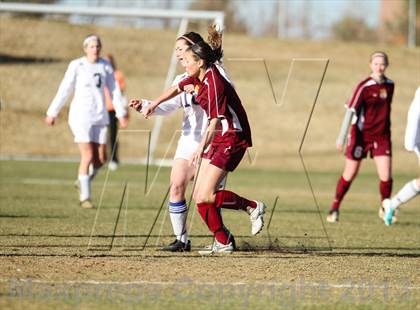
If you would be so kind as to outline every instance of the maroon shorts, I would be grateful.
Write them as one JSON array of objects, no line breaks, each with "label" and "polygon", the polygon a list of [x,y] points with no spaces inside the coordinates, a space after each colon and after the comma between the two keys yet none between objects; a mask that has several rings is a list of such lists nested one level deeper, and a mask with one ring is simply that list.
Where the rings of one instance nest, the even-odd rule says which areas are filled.
[{"label": "maroon shorts", "polygon": [[228,146],[224,144],[217,144],[215,145],[211,144],[208,150],[203,153],[202,158],[209,159],[211,164],[225,171],[234,171],[239,164],[244,155],[246,151],[247,147],[243,146],[236,147],[234,146]]},{"label": "maroon shorts", "polygon": [[347,146],[346,153],[346,157],[353,160],[360,160],[367,157],[367,154],[370,153],[370,157],[372,158],[376,156],[392,156],[392,144],[390,138],[388,137],[368,138],[355,135],[350,135]]}]

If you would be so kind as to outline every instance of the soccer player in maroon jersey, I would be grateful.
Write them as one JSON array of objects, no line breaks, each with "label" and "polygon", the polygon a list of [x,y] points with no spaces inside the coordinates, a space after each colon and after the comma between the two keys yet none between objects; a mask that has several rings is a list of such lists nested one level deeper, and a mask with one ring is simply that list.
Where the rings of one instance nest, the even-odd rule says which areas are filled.
[{"label": "soccer player in maroon jersey", "polygon": [[[385,71],[389,64],[388,57],[384,52],[374,52],[370,58],[370,67],[372,71],[370,76],[360,82],[357,86],[350,100],[347,105],[347,110],[337,143],[337,149],[341,151],[344,143],[346,134],[351,121],[351,126],[346,151],[346,158],[344,170],[337,184],[336,189],[335,197],[326,220],[331,223],[338,222],[340,204],[359,170],[362,159],[367,157],[368,152],[374,159],[380,181],[379,186],[381,201],[390,197],[392,188],[391,155],[391,139],[390,120],[391,106],[394,90],[394,83],[385,76]],[[380,216],[383,217],[383,210],[381,206],[380,211]]]},{"label": "soccer player in maroon jersey", "polygon": [[142,111],[144,116],[148,117],[159,104],[182,91],[194,94],[194,99],[206,112],[208,119],[208,128],[192,160],[192,164],[200,165],[194,192],[194,199],[197,204],[199,214],[215,237],[213,245],[199,253],[203,255],[210,255],[214,253],[228,254],[234,251],[235,245],[233,236],[223,224],[220,209],[225,208],[246,211],[250,217],[253,235],[259,234],[263,226],[263,216],[266,207],[263,202],[249,200],[227,190],[218,190],[218,186],[221,180],[225,178],[228,172],[234,170],[238,166],[248,147],[252,147],[251,132],[246,113],[234,88],[222,75],[214,64],[222,58],[221,43],[210,40],[212,46],[203,41],[197,43],[191,46],[184,55],[184,64],[189,77],[181,81],[178,85],[167,90],[150,105]]}]

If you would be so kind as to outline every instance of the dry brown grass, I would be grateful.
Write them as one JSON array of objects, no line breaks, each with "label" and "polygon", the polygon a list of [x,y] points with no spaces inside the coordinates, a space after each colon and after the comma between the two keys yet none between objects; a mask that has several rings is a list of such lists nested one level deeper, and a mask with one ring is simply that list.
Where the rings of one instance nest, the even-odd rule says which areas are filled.
[{"label": "dry brown grass", "polygon": [[[292,58],[329,58],[330,62],[304,148],[311,165],[331,169],[339,169],[343,160],[334,152],[334,143],[344,111],[343,106],[357,82],[368,74],[367,58],[373,50],[383,49],[389,53],[391,64],[387,74],[397,83],[392,112],[394,151],[398,169],[409,171],[414,161],[402,148],[407,110],[415,89],[420,83],[419,48],[410,50],[402,47],[380,46],[356,43],[285,41],[269,38],[257,38],[226,34],[224,40],[225,64],[247,109],[253,131],[254,151],[258,153],[256,167],[288,168],[299,165],[296,156],[298,148],[323,68],[323,62],[296,62],[284,103],[275,106],[262,62],[241,62],[228,60],[232,58],[264,58],[268,65],[278,101],[281,96]],[[176,32],[145,29],[71,25],[63,22],[16,18],[0,16],[0,53],[12,56],[56,59],[58,62],[22,64],[0,64],[0,94],[2,102],[1,123],[1,154],[78,155],[66,123],[66,108],[62,111],[57,126],[52,130],[43,124],[43,116],[57,89],[69,61],[82,55],[81,42],[86,34],[96,32],[103,38],[104,52],[110,52],[115,55],[119,66],[126,76],[128,86],[127,97],[154,98],[162,89]],[[123,159],[145,155],[144,135],[129,134],[122,137],[121,155]],[[165,120],[156,155],[162,156],[175,130],[180,128],[180,113]],[[153,124],[132,113],[128,129],[151,129]]]}]

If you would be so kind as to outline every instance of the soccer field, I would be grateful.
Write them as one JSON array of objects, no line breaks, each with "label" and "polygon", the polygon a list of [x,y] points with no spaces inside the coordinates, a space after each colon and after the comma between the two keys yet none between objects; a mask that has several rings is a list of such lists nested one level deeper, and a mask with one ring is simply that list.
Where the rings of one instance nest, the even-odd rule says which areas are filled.
[{"label": "soccer field", "polygon": [[[148,137],[153,124],[132,112],[127,130],[120,130],[121,167],[115,172],[101,171],[93,183],[93,201],[98,208],[87,210],[79,208],[77,191],[74,186],[77,170],[76,162],[18,161],[0,160],[0,309],[235,309],[420,309],[420,197],[401,207],[398,223],[387,228],[378,217],[379,199],[378,180],[373,161],[367,159],[342,204],[339,224],[328,224],[325,220],[345,158],[333,149],[344,112],[343,107],[357,82],[368,74],[368,57],[373,50],[384,49],[392,57],[388,74],[396,83],[392,114],[394,193],[418,174],[417,158],[403,149],[407,111],[418,83],[420,50],[388,45],[350,42],[285,40],[250,37],[227,32],[224,38],[225,65],[236,86],[247,111],[253,132],[253,147],[235,172],[228,177],[227,188],[252,199],[262,200],[268,205],[263,232],[252,238],[249,217],[244,213],[223,209],[225,225],[233,232],[239,249],[230,256],[201,257],[196,251],[213,242],[193,203],[190,207],[188,226],[193,247],[191,253],[167,253],[159,250],[174,239],[166,204],[170,168],[147,167],[132,163],[147,155]],[[78,158],[78,152],[66,122],[68,105],[64,108],[54,128],[47,127],[42,120],[70,60],[81,56],[81,40],[89,33],[98,33],[104,41],[104,52],[114,53],[127,79],[127,98],[153,98],[161,93],[176,31],[93,25],[74,25],[58,20],[2,16],[0,22],[0,55],[9,60],[0,64],[1,111],[0,116],[1,158]],[[172,158],[182,115],[177,114],[165,119],[154,158]],[[329,63],[315,109],[314,102],[327,58]],[[303,155],[308,172],[308,181],[299,155]]]},{"label": "soccer field", "polygon": [[[249,220],[245,213],[224,210],[225,223],[235,235],[240,250],[227,257],[200,257],[197,250],[213,241],[192,204],[189,214],[189,226],[193,248],[191,253],[169,254],[158,249],[173,239],[165,202],[169,173],[169,169],[125,164],[116,172],[101,171],[93,186],[96,210],[84,210],[79,207],[74,183],[75,163],[1,161],[0,198],[1,289],[0,308],[5,309],[26,309],[84,308],[125,309],[136,308],[159,309],[169,306],[173,309],[269,309],[283,308],[362,309],[417,309],[420,303],[419,261],[420,251],[419,241],[420,211],[417,199],[404,206],[397,224],[387,228],[377,216],[378,199],[376,174],[368,169],[358,178],[344,202],[340,220],[337,226],[324,222],[336,181],[336,175],[321,171],[310,174],[316,200],[321,209],[319,213],[304,173],[297,171],[240,169],[228,179],[228,188],[265,201],[268,206],[263,232],[255,237],[251,237]],[[408,179],[411,175],[395,173],[394,178],[397,187]]]}]

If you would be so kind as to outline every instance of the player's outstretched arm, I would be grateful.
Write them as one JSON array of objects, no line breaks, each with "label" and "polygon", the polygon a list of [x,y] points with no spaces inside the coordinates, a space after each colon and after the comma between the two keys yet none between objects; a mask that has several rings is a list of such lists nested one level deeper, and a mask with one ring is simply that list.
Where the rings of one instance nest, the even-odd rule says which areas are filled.
[{"label": "player's outstretched arm", "polygon": [[156,108],[158,106],[163,102],[168,100],[174,97],[180,93],[182,91],[177,87],[179,86],[173,86],[168,89],[161,95],[150,104],[142,109],[142,113],[145,118],[148,118],[153,112]]},{"label": "player's outstretched arm", "polygon": [[[180,95],[178,95],[171,99],[161,103],[153,112],[153,115],[165,116],[173,114],[177,110],[182,107],[182,103]],[[134,108],[137,112],[142,113],[141,109],[151,104],[152,102],[151,100],[143,99],[139,100],[132,100],[132,102],[130,102],[130,107]]]}]

